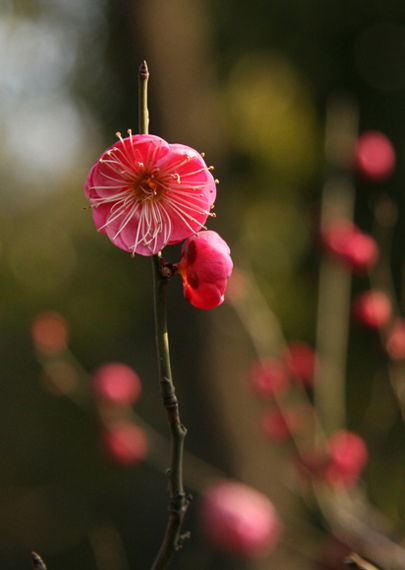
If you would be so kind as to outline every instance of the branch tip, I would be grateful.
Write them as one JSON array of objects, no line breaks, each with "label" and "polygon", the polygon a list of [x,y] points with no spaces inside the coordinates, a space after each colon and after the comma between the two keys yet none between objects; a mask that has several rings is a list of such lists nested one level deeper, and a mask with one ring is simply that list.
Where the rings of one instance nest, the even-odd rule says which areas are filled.
[{"label": "branch tip", "polygon": [[145,79],[149,78],[149,71],[148,66],[146,61],[144,60],[141,64],[139,70],[139,75],[141,79]]},{"label": "branch tip", "polygon": [[31,552],[31,558],[32,566],[34,570],[47,570],[45,564],[40,556],[35,552]]}]

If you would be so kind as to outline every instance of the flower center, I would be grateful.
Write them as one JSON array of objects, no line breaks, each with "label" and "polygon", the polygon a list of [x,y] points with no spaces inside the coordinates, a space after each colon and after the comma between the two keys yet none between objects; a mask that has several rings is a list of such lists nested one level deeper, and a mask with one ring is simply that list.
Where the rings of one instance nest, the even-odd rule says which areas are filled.
[{"label": "flower center", "polygon": [[138,200],[142,202],[147,201],[153,201],[157,200],[161,198],[164,190],[161,184],[155,179],[153,174],[148,174],[142,178],[134,183],[133,187],[133,191],[135,196]]}]

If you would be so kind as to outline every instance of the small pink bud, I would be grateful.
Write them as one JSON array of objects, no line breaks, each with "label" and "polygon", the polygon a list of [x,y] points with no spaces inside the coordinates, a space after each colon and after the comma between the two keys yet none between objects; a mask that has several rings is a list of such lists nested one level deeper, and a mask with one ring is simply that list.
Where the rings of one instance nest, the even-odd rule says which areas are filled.
[{"label": "small pink bud", "polygon": [[354,300],[352,306],[352,315],[356,323],[367,328],[374,329],[378,329],[386,325],[391,316],[392,310],[390,300],[386,294],[381,291],[372,290],[359,294]]},{"label": "small pink bud", "polygon": [[134,424],[127,421],[119,421],[110,424],[102,430],[102,443],[105,454],[111,461],[119,465],[126,466],[135,465],[146,458],[148,447],[146,436],[143,430]]},{"label": "small pink bud", "polygon": [[289,409],[283,409],[283,411],[276,409],[274,410],[270,410],[262,417],[261,426],[262,430],[265,436],[272,441],[277,442],[284,442],[289,440],[298,429],[299,423],[299,419],[295,410]]},{"label": "small pink bud", "polygon": [[205,231],[186,240],[182,248],[182,261],[177,265],[179,273],[182,274],[184,294],[187,300],[195,307],[201,309],[211,309],[223,303],[227,281],[231,274],[233,265],[230,255],[230,248],[222,238],[214,231]]},{"label": "small pink bud", "polygon": [[359,174],[365,179],[372,182],[382,182],[388,179],[392,174],[395,168],[396,160],[395,151],[391,142],[383,133],[375,131],[369,131],[362,134],[358,139],[355,152],[355,167]]},{"label": "small pink bud", "polygon": [[336,259],[340,261],[352,270],[355,274],[364,275],[370,273],[378,261],[379,253],[378,245],[372,237],[361,232],[359,228],[347,220],[343,219],[333,221],[325,227],[322,232],[322,242],[327,252]]},{"label": "small pink bud", "polygon": [[325,472],[325,480],[333,487],[342,487],[347,488],[353,485],[357,482],[368,462],[368,453],[366,445],[363,439],[356,433],[346,430],[336,431],[329,439],[328,443],[331,460]]},{"label": "small pink bud", "polygon": [[275,358],[269,358],[264,361],[257,362],[252,368],[250,374],[253,388],[262,397],[273,399],[276,397],[280,397],[287,393],[290,387],[290,380],[288,371],[284,362]]},{"label": "small pink bud", "polygon": [[137,401],[141,393],[142,388],[140,380],[138,376],[134,370],[125,364],[116,362],[112,362],[101,366],[93,373],[93,384],[95,395],[99,398],[103,400],[122,405],[132,405]]},{"label": "small pink bud", "polygon": [[286,365],[293,379],[295,379],[301,382],[306,386],[309,387],[313,386],[314,380],[315,370],[317,362],[316,354],[313,348],[308,343],[301,341],[294,341],[289,344],[285,359]]},{"label": "small pink bud", "polygon": [[405,319],[398,319],[394,324],[388,334],[388,337],[386,343],[386,350],[389,356],[392,360],[397,361],[405,360]]},{"label": "small pink bud", "polygon": [[32,338],[36,349],[41,352],[47,355],[54,355],[67,349],[69,337],[69,329],[66,320],[57,312],[50,311],[41,313],[35,318],[32,324],[31,329]]},{"label": "small pink bud", "polygon": [[216,547],[229,552],[251,557],[262,557],[274,549],[279,540],[281,533],[281,525],[274,507],[268,498],[259,492],[245,485],[234,482],[223,481],[209,487],[203,494],[200,509],[200,519],[207,537]]}]

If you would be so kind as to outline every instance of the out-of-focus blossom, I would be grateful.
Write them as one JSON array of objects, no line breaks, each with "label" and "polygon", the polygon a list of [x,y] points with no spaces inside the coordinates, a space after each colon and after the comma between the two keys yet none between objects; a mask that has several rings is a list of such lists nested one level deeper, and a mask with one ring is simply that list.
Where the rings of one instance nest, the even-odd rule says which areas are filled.
[{"label": "out-of-focus blossom", "polygon": [[195,307],[201,309],[211,309],[223,303],[226,286],[232,271],[233,265],[230,255],[230,249],[226,242],[215,231],[204,231],[195,236],[191,237],[182,245],[182,259],[177,268],[183,279],[184,296]]},{"label": "out-of-focus blossom", "polygon": [[356,225],[345,219],[338,219],[325,226],[322,231],[322,242],[325,249],[331,256],[340,261],[355,273],[360,275],[369,274],[378,261],[379,253],[379,249],[375,240],[370,236],[362,232]]},{"label": "out-of-focus blossom", "polygon": [[386,344],[386,349],[387,353],[392,360],[396,361],[400,361],[405,360],[405,319],[397,319],[388,333]]},{"label": "out-of-focus blossom", "polygon": [[277,442],[283,442],[288,441],[299,428],[299,418],[296,410],[283,408],[283,410],[277,409],[268,410],[261,420],[261,427],[265,436],[272,441]]},{"label": "out-of-focus blossom", "polygon": [[254,389],[259,395],[265,398],[273,399],[276,397],[281,397],[287,393],[290,388],[290,378],[288,370],[284,362],[275,358],[269,358],[264,361],[260,361],[254,364],[250,372],[251,381]]},{"label": "out-of-focus blossom", "polygon": [[101,441],[103,449],[108,459],[119,465],[126,466],[134,465],[145,459],[148,449],[148,445],[146,436],[144,432],[141,428],[130,422],[126,421],[116,421],[103,428],[101,435]]},{"label": "out-of-focus blossom", "polygon": [[292,377],[292,378],[301,382],[306,386],[309,387],[313,386],[317,361],[315,350],[307,343],[302,341],[296,341],[289,343],[285,358],[286,366]]},{"label": "out-of-focus blossom", "polygon": [[259,492],[245,485],[235,482],[223,481],[209,487],[203,494],[200,506],[200,519],[207,537],[214,546],[226,551],[250,557],[257,557],[264,556],[276,546],[279,540],[281,532],[281,525],[274,507],[268,498]]},{"label": "out-of-focus blossom", "polygon": [[375,290],[370,290],[356,296],[352,305],[352,313],[354,321],[361,326],[372,329],[378,329],[386,325],[391,317],[392,309],[390,300],[384,292]]},{"label": "out-of-focus blossom", "polygon": [[140,378],[133,369],[122,363],[114,362],[110,362],[99,367],[93,374],[93,387],[96,396],[101,399],[110,402],[122,405],[132,405],[137,401],[141,393],[142,388]]},{"label": "out-of-focus blossom", "polygon": [[392,174],[395,168],[396,160],[395,151],[391,142],[383,133],[376,131],[369,131],[362,134],[358,139],[355,152],[355,168],[364,179],[373,182],[382,182],[388,179]]},{"label": "out-of-focus blossom", "polygon": [[333,488],[347,488],[351,487],[357,483],[368,462],[368,453],[366,445],[363,439],[356,433],[346,430],[338,430],[328,440],[324,448],[309,450],[303,453],[298,462],[298,466],[301,473],[307,479],[312,477],[316,480],[324,482]]},{"label": "out-of-focus blossom", "polygon": [[63,316],[56,312],[50,311],[44,312],[36,316],[31,325],[31,334],[35,348],[40,352],[47,355],[54,355],[59,353],[67,348],[69,337],[69,328],[67,323]]},{"label": "out-of-focus blossom", "polygon": [[328,444],[331,460],[326,469],[325,479],[331,487],[342,487],[347,488],[352,486],[357,482],[368,462],[368,452],[367,447],[363,439],[356,433],[346,430],[341,430],[334,433],[328,440]]},{"label": "out-of-focus blossom", "polygon": [[92,206],[94,222],[99,231],[107,234],[111,241],[123,250],[148,256],[156,254],[167,245],[178,243],[199,231],[203,228],[208,216],[212,215],[211,210],[216,197],[216,183],[201,155],[189,147],[181,144],[169,144],[159,137],[152,135],[133,135],[129,130],[129,137],[124,139],[117,133],[119,141],[102,154],[92,168],[85,182],[85,193]]}]

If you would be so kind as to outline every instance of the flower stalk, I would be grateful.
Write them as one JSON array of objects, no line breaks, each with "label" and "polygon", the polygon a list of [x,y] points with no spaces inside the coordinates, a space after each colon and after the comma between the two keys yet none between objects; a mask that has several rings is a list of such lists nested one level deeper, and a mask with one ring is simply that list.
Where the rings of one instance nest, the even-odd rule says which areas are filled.
[{"label": "flower stalk", "polygon": [[[168,566],[175,552],[182,546],[182,542],[188,535],[181,535],[181,527],[190,499],[184,492],[182,470],[184,439],[187,431],[180,421],[178,401],[172,379],[166,315],[166,288],[173,271],[165,263],[160,253],[152,257],[153,273],[154,303],[156,338],[160,382],[162,398],[170,429],[171,439],[171,464],[168,473],[170,494],[169,507],[169,518],[164,538],[159,552],[151,570],[162,570]],[[139,134],[148,134],[149,124],[149,115],[147,101],[147,88],[149,73],[145,60],[141,65],[139,71]]]}]

